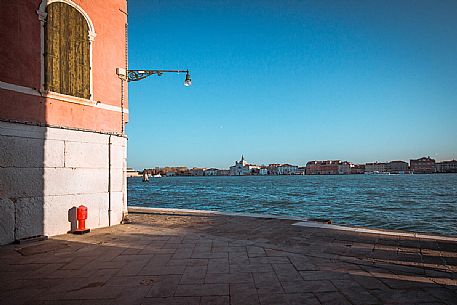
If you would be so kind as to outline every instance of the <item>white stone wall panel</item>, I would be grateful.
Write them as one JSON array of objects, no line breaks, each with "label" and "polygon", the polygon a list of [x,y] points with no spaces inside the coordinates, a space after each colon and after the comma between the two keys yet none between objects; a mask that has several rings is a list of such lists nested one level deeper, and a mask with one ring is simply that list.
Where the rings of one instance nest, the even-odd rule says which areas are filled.
[{"label": "white stone wall panel", "polygon": [[123,193],[122,191],[120,192],[112,192],[111,195],[111,225],[121,224],[120,223],[123,218],[123,213],[125,212],[123,206]]},{"label": "white stone wall panel", "polygon": [[46,140],[44,143],[44,164],[43,162],[44,167],[64,167],[64,145],[65,145],[64,141],[52,140]]},{"label": "white stone wall panel", "polygon": [[45,138],[46,128],[38,126],[34,126],[30,125],[20,124],[5,122],[0,121],[0,135],[17,137],[24,138],[28,138],[43,139]]},{"label": "white stone wall panel", "polygon": [[32,236],[43,235],[44,233],[44,210],[43,212],[44,198],[42,197],[29,197],[25,198],[19,198],[15,203],[16,212],[15,219],[16,223],[15,230],[15,238],[20,239]]},{"label": "white stone wall panel", "polygon": [[[92,229],[109,225],[108,215],[109,201],[111,199],[111,224],[117,224],[121,222],[123,214],[126,210],[126,180],[125,175],[127,138],[118,136],[56,128],[43,127],[12,123],[0,122],[0,244],[8,243],[20,238],[43,234],[50,236],[65,233],[70,230],[71,224],[68,219],[68,214],[71,209],[82,204],[89,208],[87,227]],[[111,175],[111,196],[108,184]],[[111,171],[109,171],[109,156],[111,156]]]},{"label": "white stone wall panel", "polygon": [[44,149],[44,140],[42,139],[22,138],[10,136],[0,136],[0,167],[17,167],[21,168],[28,167],[43,167]]},{"label": "white stone wall panel", "polygon": [[118,169],[120,168],[124,168],[124,161],[126,157],[126,147],[124,146],[115,145],[111,145],[111,167],[114,168]]},{"label": "white stone wall panel", "polygon": [[[57,128],[51,128],[12,123],[0,122],[0,222],[0,244],[10,243],[15,239],[42,234],[50,236],[65,233],[71,228],[68,218],[69,210],[82,204],[89,208],[88,228],[108,226],[108,206],[111,198],[111,224],[119,224],[126,209],[126,180],[125,176],[127,139],[125,137]],[[109,155],[111,155],[111,171],[107,168]],[[110,197],[108,181],[111,172],[111,196]],[[112,145],[108,146],[111,137]],[[111,150],[108,155],[109,146]]]},{"label": "white stone wall panel", "polygon": [[45,196],[44,213],[44,233],[50,236],[64,233],[71,230],[71,223],[69,217],[69,212],[72,208],[76,208],[82,205],[86,206],[88,209],[88,218],[86,221],[86,228],[96,228],[106,226],[108,225],[108,193],[100,193],[98,194],[86,194],[72,195],[50,196]]},{"label": "white stone wall panel", "polygon": [[47,132],[46,137],[47,139],[56,140],[60,140],[72,142],[85,143],[92,143],[107,144],[109,135],[99,133],[83,131],[63,129],[64,128],[47,128]]},{"label": "white stone wall panel", "polygon": [[44,192],[45,196],[56,195],[79,194],[87,194],[108,192],[108,173],[107,169],[64,168],[45,168],[44,173]]},{"label": "white stone wall panel", "polygon": [[82,168],[108,168],[108,144],[75,142],[71,142],[65,141],[65,167]]},{"label": "white stone wall panel", "polygon": [[123,191],[124,183],[124,174],[122,170],[118,169],[112,169],[111,172],[111,191],[114,192],[121,192]]},{"label": "white stone wall panel", "polygon": [[111,139],[111,144],[113,145],[122,146],[126,147],[127,143],[127,139],[126,137],[116,136],[112,136]]},{"label": "white stone wall panel", "polygon": [[63,167],[64,161],[63,157],[64,147],[64,141],[46,141],[43,139],[8,136],[0,136],[0,167],[28,168],[57,167]]},{"label": "white stone wall panel", "polygon": [[14,205],[13,201],[7,198],[0,197],[0,245],[9,243],[14,241],[15,220],[15,216]]},{"label": "white stone wall panel", "polygon": [[14,198],[29,197],[42,197],[44,185],[43,175],[44,169],[42,168],[22,168],[8,167],[6,168],[0,168],[0,197]]}]

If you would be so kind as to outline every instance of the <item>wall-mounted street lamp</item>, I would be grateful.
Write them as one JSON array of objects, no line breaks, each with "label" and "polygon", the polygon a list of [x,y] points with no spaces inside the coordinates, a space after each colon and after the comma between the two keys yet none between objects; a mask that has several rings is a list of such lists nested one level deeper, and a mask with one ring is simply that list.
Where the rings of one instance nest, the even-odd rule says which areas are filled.
[{"label": "wall-mounted street lamp", "polygon": [[160,77],[163,73],[186,73],[186,77],[184,83],[185,86],[191,86],[192,82],[191,81],[190,74],[189,70],[127,70],[118,68],[117,70],[117,74],[121,77],[122,77],[128,81],[138,81],[155,74]]}]

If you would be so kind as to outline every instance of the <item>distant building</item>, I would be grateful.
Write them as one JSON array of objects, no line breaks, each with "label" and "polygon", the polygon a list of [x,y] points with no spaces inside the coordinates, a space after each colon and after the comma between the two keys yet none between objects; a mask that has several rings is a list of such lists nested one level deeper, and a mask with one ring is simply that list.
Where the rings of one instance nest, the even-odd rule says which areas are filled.
[{"label": "distant building", "polygon": [[421,157],[423,158],[415,159],[411,159],[410,162],[410,168],[413,173],[434,173],[435,171],[435,160],[429,157]]},{"label": "distant building", "polygon": [[439,173],[457,173],[457,160],[453,160],[449,161],[445,161],[439,162],[435,164],[435,171]]},{"label": "distant building", "polygon": [[352,168],[351,169],[351,174],[364,174],[365,170],[365,165],[363,164],[354,164]]},{"label": "distant building", "polygon": [[279,175],[278,166],[279,168],[280,164],[273,163],[275,164],[270,164],[267,166],[268,174],[269,175]]},{"label": "distant building", "polygon": [[298,167],[295,173],[295,175],[305,175],[306,173],[306,167]]},{"label": "distant building", "polygon": [[132,177],[139,177],[141,176],[139,172],[132,168],[127,168],[126,172],[126,176],[127,178]]},{"label": "distant building", "polygon": [[366,163],[365,166],[365,172],[367,173],[382,172],[386,172],[386,163],[383,163],[375,162],[373,163]]},{"label": "distant building", "polygon": [[320,174],[321,162],[323,161],[308,161],[306,165],[306,174],[309,175],[316,175]]},{"label": "distant building", "polygon": [[338,164],[338,174],[345,175],[353,173],[351,171],[353,164],[351,162],[345,161]]},{"label": "distant building", "polygon": [[183,176],[188,175],[188,169],[187,167],[179,166],[181,167],[176,167],[172,168],[172,171],[176,173],[176,176]]},{"label": "distant building", "polygon": [[309,175],[337,175],[339,172],[339,164],[342,162],[339,160],[328,160],[324,161],[309,161],[306,166],[306,174]]},{"label": "distant building", "polygon": [[242,156],[240,161],[236,161],[234,165],[230,167],[230,175],[235,176],[250,175],[253,171],[257,170],[257,172],[260,168],[260,166],[249,164],[247,162],[244,158],[244,156]]},{"label": "distant building", "polygon": [[244,158],[244,156],[242,156],[240,161],[235,161],[235,165],[231,166],[230,169],[230,175],[237,176],[244,175],[248,175],[250,171],[248,165],[247,161]]},{"label": "distant building", "polygon": [[[145,173],[151,176],[155,175],[170,176],[186,176],[190,175],[189,170],[185,167],[180,166],[178,167],[156,167],[152,169],[144,169]],[[171,173],[170,175],[167,173]]]},{"label": "distant building", "polygon": [[195,167],[191,169],[190,168],[189,172],[191,176],[204,176],[205,172],[206,169],[204,168],[195,168]]},{"label": "distant building", "polygon": [[268,169],[266,167],[262,167],[261,169],[260,167],[259,174],[260,175],[268,175]]},{"label": "distant building", "polygon": [[217,176],[219,172],[219,169],[215,168],[209,168],[204,171],[204,175],[207,176]]},{"label": "distant building", "polygon": [[250,175],[259,175],[260,169],[260,167],[258,166],[251,166],[250,171]]},{"label": "distant building", "polygon": [[279,175],[294,175],[298,168],[298,166],[287,164],[281,164],[281,165],[277,167],[277,171]]},{"label": "distant building", "polygon": [[219,169],[218,172],[218,176],[229,176],[230,174],[230,170],[223,169]]},{"label": "distant building", "polygon": [[408,167],[408,163],[404,161],[391,161],[386,164],[386,171],[390,173],[395,173],[395,174],[408,172],[409,168]]}]

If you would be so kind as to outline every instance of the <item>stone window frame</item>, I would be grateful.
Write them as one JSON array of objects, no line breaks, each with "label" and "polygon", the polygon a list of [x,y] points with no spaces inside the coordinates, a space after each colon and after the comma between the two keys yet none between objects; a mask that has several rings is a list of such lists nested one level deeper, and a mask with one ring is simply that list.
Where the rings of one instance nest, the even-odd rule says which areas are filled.
[{"label": "stone window frame", "polygon": [[[40,29],[41,51],[41,70],[40,91],[42,95],[50,98],[54,98],[70,102],[88,102],[92,104],[96,104],[94,97],[93,86],[93,45],[96,35],[95,29],[92,21],[87,13],[77,4],[70,0],[42,0],[40,4],[39,8],[36,12],[41,25]],[[45,25],[48,15],[46,11],[47,6],[56,2],[62,2],[76,9],[85,19],[88,25],[89,50],[90,80],[90,99],[88,99],[72,96],[51,91],[45,90]]]}]

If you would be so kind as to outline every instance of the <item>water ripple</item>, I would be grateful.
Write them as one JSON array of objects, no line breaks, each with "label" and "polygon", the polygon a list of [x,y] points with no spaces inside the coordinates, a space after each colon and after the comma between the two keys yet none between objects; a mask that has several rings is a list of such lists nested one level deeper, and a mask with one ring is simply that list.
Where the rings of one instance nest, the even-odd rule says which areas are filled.
[{"label": "water ripple", "polygon": [[314,218],[331,218],[334,223],[340,224],[404,230],[451,235],[457,235],[457,228],[455,224],[457,217],[457,174],[437,174],[433,175],[403,175],[387,176],[365,175],[337,176],[299,176],[203,177],[171,177],[156,179],[151,179],[149,183],[143,183],[140,178],[128,178],[128,205],[168,208],[180,208],[234,212],[268,214]]}]

